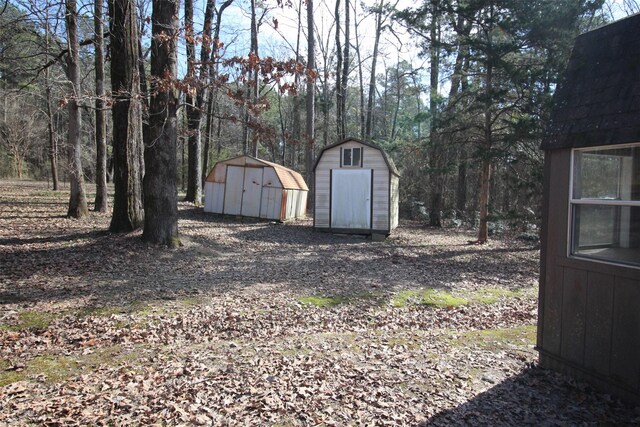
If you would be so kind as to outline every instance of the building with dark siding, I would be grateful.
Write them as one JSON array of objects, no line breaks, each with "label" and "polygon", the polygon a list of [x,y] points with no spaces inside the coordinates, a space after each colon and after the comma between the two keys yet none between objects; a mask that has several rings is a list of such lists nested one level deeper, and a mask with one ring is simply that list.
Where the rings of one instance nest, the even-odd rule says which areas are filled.
[{"label": "building with dark siding", "polygon": [[539,317],[537,344],[541,365],[582,378],[605,390],[640,405],[640,15],[635,15],[581,35],[577,38],[565,76],[554,96],[554,109],[542,147],[545,151],[544,190]]}]

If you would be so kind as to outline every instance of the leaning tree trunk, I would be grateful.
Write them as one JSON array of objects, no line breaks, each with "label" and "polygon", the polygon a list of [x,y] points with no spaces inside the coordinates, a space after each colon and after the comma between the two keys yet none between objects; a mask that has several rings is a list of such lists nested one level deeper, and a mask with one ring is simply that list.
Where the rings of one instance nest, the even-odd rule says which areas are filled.
[{"label": "leaning tree trunk", "polygon": [[140,97],[140,87],[138,34],[135,0],[109,0],[110,29],[111,81],[114,103],[112,108],[113,130],[114,184],[115,190],[113,212],[110,230],[117,232],[134,230],[142,226],[144,219],[144,213],[142,203],[142,184],[143,168],[142,151],[143,147],[142,120]]},{"label": "leaning tree trunk", "polygon": [[144,203],[146,215],[143,234],[143,240],[153,243],[173,247],[179,245],[177,201],[177,160],[176,156],[177,136],[177,104],[178,100],[173,84],[177,77],[177,43],[179,0],[153,0],[152,26],[151,65],[152,84],[149,111],[150,133],[154,144],[145,147]]},{"label": "leaning tree trunk", "polygon": [[68,41],[67,72],[73,92],[68,103],[68,149],[70,184],[70,198],[67,216],[77,218],[85,217],[88,212],[84,184],[81,160],[81,141],[80,137],[81,121],[81,112],[78,103],[80,92],[79,47],[76,0],[65,0],[66,10],[65,15]]},{"label": "leaning tree trunk", "polygon": [[103,33],[104,29],[103,18],[103,0],[94,0],[94,28],[95,36],[94,40],[95,52],[95,89],[96,93],[95,108],[95,125],[96,161],[96,193],[94,210],[98,212],[107,212],[108,206],[107,183],[107,158],[106,135],[106,124],[104,106],[104,98],[105,94],[104,85],[104,50]]}]

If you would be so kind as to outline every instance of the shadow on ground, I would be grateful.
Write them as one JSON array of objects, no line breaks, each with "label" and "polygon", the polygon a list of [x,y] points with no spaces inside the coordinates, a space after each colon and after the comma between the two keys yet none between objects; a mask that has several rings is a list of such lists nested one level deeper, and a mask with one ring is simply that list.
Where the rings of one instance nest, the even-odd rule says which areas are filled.
[{"label": "shadow on ground", "polygon": [[[508,378],[493,387],[460,405],[432,416],[422,425],[435,426],[523,426],[611,425],[616,422],[616,414],[624,414],[619,425],[628,425],[630,408],[620,401],[608,395],[599,393],[588,385],[565,376],[537,367],[532,367],[513,377]],[[640,415],[636,419],[640,424]],[[589,407],[589,411],[585,411],[585,407]]]}]

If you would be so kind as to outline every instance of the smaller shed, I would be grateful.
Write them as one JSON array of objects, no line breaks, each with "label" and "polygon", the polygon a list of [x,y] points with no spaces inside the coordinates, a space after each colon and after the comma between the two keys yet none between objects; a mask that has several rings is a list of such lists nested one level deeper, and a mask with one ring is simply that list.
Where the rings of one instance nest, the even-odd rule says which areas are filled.
[{"label": "smaller shed", "polygon": [[216,163],[206,179],[204,187],[205,198],[204,211],[213,213],[244,216],[285,221],[304,217],[306,212],[308,188],[302,176],[297,172],[274,163],[244,155]]},{"label": "smaller shed", "polygon": [[566,73],[554,96],[554,109],[542,147],[545,153],[543,219],[537,348],[542,366],[559,370],[587,380],[611,393],[620,395],[640,405],[640,36],[640,15],[635,15],[578,36]]},{"label": "smaller shed", "polygon": [[399,174],[393,162],[380,147],[372,143],[352,138],[348,138],[343,141],[327,146],[320,152],[315,165],[315,191],[314,228],[320,230],[359,234],[389,234],[398,224],[399,184]]}]

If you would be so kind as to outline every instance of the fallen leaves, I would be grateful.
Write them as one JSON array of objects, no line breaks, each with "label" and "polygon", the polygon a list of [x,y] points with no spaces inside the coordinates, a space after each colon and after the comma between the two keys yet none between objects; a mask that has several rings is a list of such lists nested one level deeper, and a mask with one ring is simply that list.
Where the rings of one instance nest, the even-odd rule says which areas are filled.
[{"label": "fallen leaves", "polygon": [[[81,222],[63,219],[65,194],[46,191],[41,183],[0,183],[0,390],[0,424],[79,425],[432,425],[613,424],[638,422],[637,413],[579,383],[536,367],[532,337],[537,314],[536,293],[538,250],[524,243],[500,239],[478,247],[464,244],[471,234],[426,229],[415,223],[405,223],[385,242],[370,242],[361,238],[312,232],[310,221],[286,225],[219,218],[182,204],[180,226],[184,247],[169,251],[144,245],[136,232],[126,235],[104,233],[110,218],[94,213]],[[393,307],[399,296],[423,295],[426,289],[438,289],[471,301],[465,305],[428,306],[415,297]]]}]

